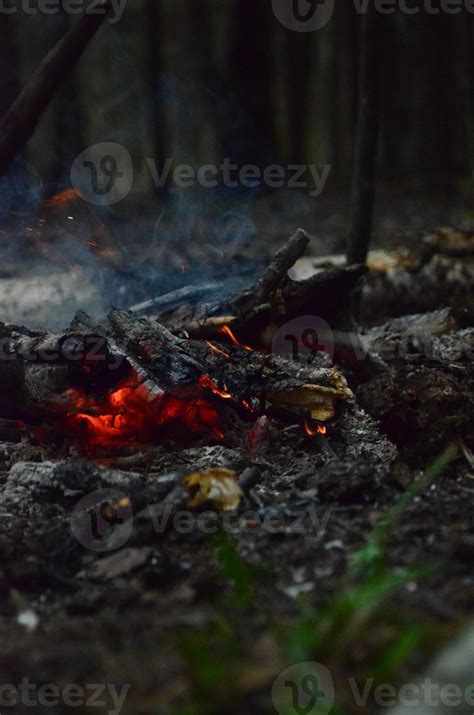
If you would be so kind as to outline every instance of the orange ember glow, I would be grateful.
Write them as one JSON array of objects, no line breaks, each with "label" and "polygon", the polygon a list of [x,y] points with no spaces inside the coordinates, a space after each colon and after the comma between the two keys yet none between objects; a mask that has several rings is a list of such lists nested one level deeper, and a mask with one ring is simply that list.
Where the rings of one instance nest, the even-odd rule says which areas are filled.
[{"label": "orange ember glow", "polygon": [[233,399],[236,402],[240,402],[246,411],[252,414],[256,413],[256,410],[248,400],[240,400],[230,393],[226,385],[225,384],[223,390],[219,389],[212,379],[207,375],[202,375],[199,380],[199,384],[203,387],[222,399],[227,400]]},{"label": "orange ember glow", "polygon": [[63,205],[67,204],[78,199],[82,198],[80,193],[76,190],[72,188],[67,189],[63,190],[54,196],[47,200],[43,204],[45,208],[52,208]]},{"label": "orange ember glow", "polygon": [[249,346],[240,343],[237,339],[232,331],[229,326],[226,325],[219,328],[218,332],[222,333],[222,334],[227,336],[235,346],[245,350],[253,352],[253,349]]},{"label": "orange ember glow", "polygon": [[199,384],[205,389],[209,390],[215,395],[223,399],[233,399],[233,396],[227,391],[227,387],[225,390],[221,390],[217,387],[212,379],[207,375],[202,375],[199,379]]},{"label": "orange ember glow", "polygon": [[313,426],[310,425],[308,421],[305,421],[305,431],[308,436],[311,437],[315,436],[319,434],[321,435],[325,435],[327,434],[327,430],[326,426],[319,425]]},{"label": "orange ember glow", "polygon": [[212,351],[221,356],[222,356],[227,359],[229,358],[229,354],[224,351],[208,341],[205,341],[208,346]]},{"label": "orange ember glow", "polygon": [[[132,376],[102,400],[87,395],[77,389],[70,389],[67,394],[74,407],[66,416],[66,422],[69,429],[76,437],[96,446],[151,444],[158,442],[167,435],[209,433],[216,439],[222,439],[223,435],[219,427],[219,412],[215,405],[199,395],[193,399],[182,399],[169,394],[152,394]],[[202,389],[208,389],[223,399],[228,399],[232,397],[216,389],[210,378],[203,376],[199,382]]]}]

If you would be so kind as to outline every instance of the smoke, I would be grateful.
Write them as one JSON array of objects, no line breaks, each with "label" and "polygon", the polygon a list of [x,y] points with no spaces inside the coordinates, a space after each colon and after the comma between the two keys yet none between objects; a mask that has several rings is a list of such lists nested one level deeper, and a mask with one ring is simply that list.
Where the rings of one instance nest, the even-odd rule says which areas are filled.
[{"label": "smoke", "polygon": [[[213,190],[197,184],[187,190],[168,184],[163,191],[155,188],[146,162],[150,157],[159,163],[169,157],[177,164],[188,163],[197,169],[208,163],[221,164],[227,147],[222,125],[229,122],[233,131],[245,126],[241,110],[229,114],[236,101],[222,90],[221,95],[197,82],[186,68],[177,76],[160,70],[156,78],[142,74],[137,39],[122,23],[102,28],[101,41],[90,44],[73,77],[53,104],[25,153],[0,181],[0,247],[4,263],[0,277],[0,320],[51,329],[65,326],[80,307],[99,319],[113,306],[123,308],[183,287],[215,280],[223,282],[229,292],[251,284],[281,238],[285,240],[299,222],[281,231],[281,217],[288,213],[287,201],[277,202],[262,188],[216,186]],[[95,206],[71,191],[71,166],[83,150],[96,142],[114,142],[124,147],[133,160],[134,180],[132,191],[118,204]],[[163,122],[158,127],[154,123],[161,115]]]}]

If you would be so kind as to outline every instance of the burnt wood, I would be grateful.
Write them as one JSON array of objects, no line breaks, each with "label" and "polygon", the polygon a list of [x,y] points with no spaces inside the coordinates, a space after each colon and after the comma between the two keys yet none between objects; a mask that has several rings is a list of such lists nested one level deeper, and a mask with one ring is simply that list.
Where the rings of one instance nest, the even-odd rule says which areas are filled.
[{"label": "burnt wood", "polygon": [[263,410],[269,405],[284,413],[309,417],[323,421],[334,416],[337,402],[342,402],[352,399],[352,394],[342,374],[335,368],[324,367],[320,364],[306,366],[272,355],[267,355],[224,344],[178,338],[165,327],[156,322],[144,318],[138,319],[132,312],[113,310],[109,315],[109,320],[118,343],[123,345],[127,354],[146,368],[165,390],[182,393],[188,386],[194,391],[199,384],[212,393],[213,389],[210,383],[199,381],[202,376],[209,377],[219,393],[227,395],[226,400],[231,400],[237,404],[257,399],[260,403],[258,410]]},{"label": "burnt wood", "polygon": [[172,303],[156,315],[158,321],[175,332],[186,333],[196,338],[215,336],[223,325],[230,325],[243,342],[268,347],[275,332],[284,323],[297,317],[312,315],[326,320],[334,332],[353,330],[356,326],[352,310],[353,295],[367,271],[366,266],[358,265],[323,271],[306,280],[294,281],[288,275],[288,271],[304,253],[309,244],[309,236],[300,228],[275,255],[269,266],[254,286],[227,300],[196,304],[194,300],[174,306]]}]

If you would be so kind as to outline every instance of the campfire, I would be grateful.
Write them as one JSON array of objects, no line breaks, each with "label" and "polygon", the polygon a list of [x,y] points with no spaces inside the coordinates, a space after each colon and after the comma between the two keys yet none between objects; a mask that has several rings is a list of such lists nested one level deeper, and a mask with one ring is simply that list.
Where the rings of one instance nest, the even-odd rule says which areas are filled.
[{"label": "campfire", "polygon": [[[355,393],[369,412],[382,417],[390,434],[400,439],[401,430],[407,443],[419,434],[410,411],[402,415],[395,412],[397,399],[387,413],[379,411],[393,371],[386,359],[387,344],[396,349],[407,334],[444,336],[460,326],[452,310],[406,319],[362,334],[352,316],[352,298],[367,270],[362,265],[320,271],[306,280],[294,281],[287,273],[304,254],[310,238],[300,229],[279,251],[253,286],[227,299],[207,302],[186,301],[193,288],[151,302],[135,310],[112,310],[105,321],[98,323],[79,311],[67,330],[61,333],[34,332],[17,326],[1,326],[2,351],[8,359],[1,362],[3,428],[22,433],[41,444],[61,444],[89,455],[173,444],[177,447],[193,444],[237,444],[246,433],[253,443],[263,420],[273,420],[282,427],[293,424],[310,440],[338,436],[340,417],[354,411]],[[423,367],[423,376],[411,387],[413,398],[423,403],[422,384],[429,372]],[[304,312],[318,316],[316,328],[299,323]],[[438,387],[458,392],[447,373]],[[434,436],[438,425],[445,425],[442,415],[433,416]],[[377,399],[371,391],[375,385],[384,385]],[[407,378],[403,378],[397,392],[403,396]],[[428,402],[422,411],[431,414]]]},{"label": "campfire", "polygon": [[[364,442],[375,428],[360,412],[361,406],[381,423],[385,432],[403,450],[422,439],[427,451],[440,439],[447,440],[460,433],[466,436],[469,393],[459,379],[464,374],[470,339],[468,313],[457,308],[403,317],[363,332],[353,316],[352,301],[363,285],[363,302],[383,288],[390,301],[390,286],[395,290],[401,273],[415,268],[396,256],[375,262],[367,281],[367,266],[322,267],[307,274],[305,252],[311,239],[300,229],[283,245],[251,287],[223,297],[201,286],[189,286],[125,310],[114,309],[99,322],[80,310],[65,331],[53,333],[9,325],[0,326],[3,359],[0,363],[2,394],[0,434],[43,447],[102,460],[141,453],[161,447],[176,450],[198,447],[248,447],[252,453],[260,453],[276,435],[293,428],[319,453],[328,456],[347,442],[347,421],[360,420]],[[423,242],[423,269],[428,277],[426,251],[436,267],[446,246],[458,252],[471,238],[441,230],[439,242],[433,234]],[[67,190],[50,201],[48,210],[78,199]],[[288,274],[297,265],[306,278],[296,280]],[[456,365],[455,372],[448,364],[451,355]]]},{"label": "campfire", "polygon": [[[352,292],[364,269],[342,269],[299,284],[286,275],[294,262],[303,255],[309,240],[304,231],[298,231],[275,256],[271,264],[254,286],[223,304],[201,304],[189,310],[182,302],[162,315],[144,318],[127,311],[113,310],[104,324],[96,324],[84,313],[77,313],[68,331],[61,334],[35,333],[22,328],[3,326],[2,333],[4,350],[10,358],[3,372],[6,391],[12,393],[3,415],[6,419],[22,419],[40,441],[53,436],[87,448],[125,447],[158,444],[171,440],[179,444],[203,436],[211,443],[223,441],[226,436],[224,426],[234,416],[243,429],[250,429],[259,418],[266,415],[298,422],[308,435],[326,433],[326,424],[334,418],[339,408],[351,402],[353,395],[343,374],[317,346],[305,364],[274,354],[271,349],[270,328],[274,332],[298,313],[302,304],[315,305],[324,292],[327,296],[344,282],[346,289],[343,296],[337,291],[337,302],[324,304],[326,317],[333,318],[335,309],[339,328],[347,330],[351,324],[350,305]],[[39,421],[42,427],[33,431]]]},{"label": "campfire", "polygon": [[453,693],[456,665],[472,661],[472,642],[436,658],[429,694],[416,676],[448,635],[472,618],[474,431],[474,251],[472,179],[472,28],[448,9],[382,10],[379,2],[355,3],[282,1],[188,2],[82,0],[78,2],[18,3],[1,13],[4,78],[0,124],[1,223],[0,321],[0,621],[2,632],[0,703],[20,713],[95,707],[107,713],[223,713],[357,712],[403,711],[401,680],[408,681],[410,696]]}]

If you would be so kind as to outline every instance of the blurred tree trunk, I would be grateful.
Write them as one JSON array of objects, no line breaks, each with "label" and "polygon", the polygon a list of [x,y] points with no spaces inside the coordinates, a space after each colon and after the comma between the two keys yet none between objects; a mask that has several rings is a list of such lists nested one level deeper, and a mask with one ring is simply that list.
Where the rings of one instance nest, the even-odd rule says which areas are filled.
[{"label": "blurred tree trunk", "polygon": [[[427,99],[420,108],[422,112],[419,124],[419,156],[423,171],[428,179],[437,178],[444,182],[454,168],[454,146],[456,101],[454,89],[456,85],[453,59],[456,55],[456,49],[452,31],[452,17],[439,15],[423,18],[427,32],[423,55],[423,61],[425,70],[424,82],[427,92]],[[417,156],[412,157],[417,162]]]},{"label": "blurred tree trunk", "polygon": [[287,102],[288,121],[290,136],[290,162],[298,164],[307,163],[307,144],[308,122],[310,115],[311,88],[310,80],[317,70],[311,66],[311,48],[313,35],[309,33],[299,33],[286,29],[285,34],[286,58]]},{"label": "blurred tree trunk", "polygon": [[[54,153],[51,179],[54,183],[63,182],[68,176],[73,161],[83,148],[82,115],[79,101],[76,71],[72,70],[68,77],[61,87],[59,96],[53,100],[54,124]],[[56,32],[58,41],[70,28],[69,16],[62,9],[58,19],[58,24]]]},{"label": "blurred tree trunk", "polygon": [[362,31],[360,53],[359,110],[356,139],[352,195],[352,224],[347,256],[348,264],[362,263],[366,261],[371,239],[375,183],[375,175],[379,128],[380,106],[378,62],[380,58],[378,50],[379,15],[372,0],[362,21]]},{"label": "blurred tree trunk", "polygon": [[350,5],[344,4],[336,7],[336,35],[334,39],[335,49],[335,59],[339,76],[338,133],[337,146],[334,150],[337,171],[341,182],[346,182],[351,175],[351,167],[354,150],[354,134],[353,129],[357,122],[358,110],[358,85],[360,53],[359,48],[358,17]]},{"label": "blurred tree trunk", "polygon": [[21,86],[19,78],[16,38],[14,30],[14,22],[10,16],[2,13],[0,16],[0,73],[1,81],[0,90],[0,117],[4,114],[10,106],[20,91]]},{"label": "blurred tree trunk", "polygon": [[163,76],[164,61],[163,44],[166,29],[164,25],[164,15],[161,0],[147,0],[145,8],[146,34],[146,70],[148,74],[148,82],[150,89],[150,116],[152,136],[152,149],[158,166],[162,167],[166,157],[166,129],[165,118]]},{"label": "blurred tree trunk", "polygon": [[[22,38],[18,48],[22,55],[23,65],[24,85],[19,95],[3,118],[1,125],[1,170],[3,174],[17,155],[24,154],[37,170],[43,180],[49,181],[52,175],[57,175],[57,168],[55,150],[54,111],[54,99],[57,92],[60,98],[66,82],[70,81],[70,73],[101,26],[104,20],[104,13],[84,14],[78,17],[68,33],[58,33],[53,20],[45,32],[45,17],[40,13],[31,15],[19,13],[15,16],[15,26],[21,28]],[[70,127],[67,135],[71,134]]]},{"label": "blurred tree trunk", "polygon": [[467,69],[466,73],[467,75],[467,101],[469,116],[468,132],[470,148],[470,167],[471,171],[474,164],[474,50],[474,24],[471,22],[464,25],[466,36],[466,53],[468,58],[466,63]]},{"label": "blurred tree trunk", "polygon": [[404,99],[402,91],[394,91],[394,87],[400,89],[404,86],[405,70],[402,54],[401,35],[397,26],[397,16],[387,16],[381,23],[382,36],[381,49],[383,56],[384,79],[381,83],[381,113],[383,149],[383,167],[385,177],[390,180],[398,175],[401,165],[403,149],[403,138],[409,129],[405,126],[407,121],[407,114],[403,108]]},{"label": "blurred tree trunk", "polygon": [[224,85],[217,65],[216,58],[215,34],[212,21],[210,4],[208,0],[186,0],[189,7],[189,15],[187,23],[187,42],[188,70],[193,82],[196,98],[197,111],[194,117],[192,142],[198,152],[198,163],[211,163],[217,161],[221,158],[216,155],[218,142],[216,136],[218,127],[223,122],[229,123],[232,119],[226,115],[223,94]]},{"label": "blurred tree trunk", "polygon": [[357,17],[350,3],[336,5],[331,27],[332,31],[331,40],[331,75],[329,83],[329,115],[328,119],[331,139],[331,163],[340,183],[344,180],[353,145],[353,127],[357,119],[357,68],[358,64],[357,27]]},{"label": "blurred tree trunk", "polygon": [[229,156],[239,163],[250,163],[262,165],[276,160],[273,89],[272,30],[275,20],[270,2],[266,0],[234,0],[232,27],[230,38],[230,49],[229,72],[230,87],[235,97],[234,115],[227,142]]},{"label": "blurred tree trunk", "polygon": [[463,15],[457,16],[456,31],[460,56],[459,61],[463,71],[457,73],[458,83],[457,91],[460,97],[460,106],[459,113],[462,120],[462,138],[457,144],[457,150],[463,160],[463,171],[471,175],[474,164],[474,58],[473,50],[474,46],[474,22],[466,22]]}]

